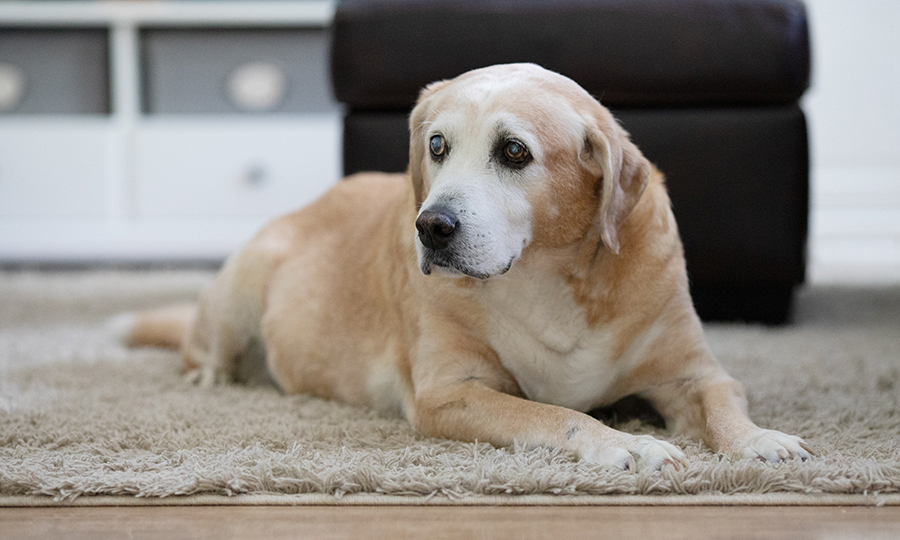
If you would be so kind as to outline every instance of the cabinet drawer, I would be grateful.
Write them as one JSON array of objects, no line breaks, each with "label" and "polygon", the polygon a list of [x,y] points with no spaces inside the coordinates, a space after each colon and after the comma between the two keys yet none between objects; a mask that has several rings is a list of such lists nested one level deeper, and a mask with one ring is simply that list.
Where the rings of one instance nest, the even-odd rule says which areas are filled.
[{"label": "cabinet drawer", "polygon": [[103,217],[107,206],[107,188],[111,172],[111,156],[115,146],[111,129],[103,122],[64,122],[57,120],[51,122],[0,122],[0,217],[33,218],[42,217]]},{"label": "cabinet drawer", "polygon": [[275,216],[298,208],[311,202],[339,179],[339,156],[340,120],[337,115],[314,115],[293,121],[280,120],[235,122],[152,122],[142,127],[137,137],[136,159],[137,175],[137,212],[140,217],[185,217],[189,218]]},{"label": "cabinet drawer", "polygon": [[144,31],[141,36],[144,81],[143,112],[154,114],[310,112],[315,113],[337,110],[329,88],[328,54],[329,48],[328,31],[320,29],[160,29]]},{"label": "cabinet drawer", "polygon": [[104,29],[77,29],[69,30],[0,28],[0,115],[9,114],[108,114],[110,110],[109,99],[109,70],[108,31]]}]

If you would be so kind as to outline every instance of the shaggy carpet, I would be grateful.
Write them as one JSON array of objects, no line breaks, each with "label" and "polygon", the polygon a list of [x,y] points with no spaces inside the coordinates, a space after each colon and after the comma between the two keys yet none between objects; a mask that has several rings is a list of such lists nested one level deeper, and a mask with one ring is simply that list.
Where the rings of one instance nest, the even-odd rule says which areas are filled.
[{"label": "shaggy carpet", "polygon": [[303,395],[285,396],[273,388],[233,385],[200,390],[181,381],[176,353],[151,349],[127,350],[110,338],[103,323],[113,314],[193,298],[213,274],[187,271],[121,272],[0,272],[0,505],[81,504],[423,504],[634,504],[900,504],[900,370],[900,290],[810,288],[799,294],[794,325],[781,328],[719,324],[706,326],[711,347],[728,370],[747,386],[751,415],[760,425],[803,436],[818,452],[814,460],[773,465],[753,460],[729,461],[698,443],[669,435],[641,409],[622,408],[598,414],[619,429],[661,437],[685,449],[691,466],[637,474],[607,470],[576,461],[566,452],[544,448],[500,447],[422,438],[403,420]]}]

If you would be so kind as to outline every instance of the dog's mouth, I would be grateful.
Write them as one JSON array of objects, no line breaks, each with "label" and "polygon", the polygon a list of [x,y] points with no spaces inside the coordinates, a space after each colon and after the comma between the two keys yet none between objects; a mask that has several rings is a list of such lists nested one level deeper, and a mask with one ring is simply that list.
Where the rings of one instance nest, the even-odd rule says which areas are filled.
[{"label": "dog's mouth", "polygon": [[508,263],[498,271],[494,272],[487,272],[474,269],[451,258],[445,257],[438,254],[429,254],[422,258],[421,271],[426,275],[431,275],[435,269],[444,274],[450,277],[462,277],[466,276],[481,280],[488,280],[489,278],[505,274],[510,270],[515,259],[510,259]]}]

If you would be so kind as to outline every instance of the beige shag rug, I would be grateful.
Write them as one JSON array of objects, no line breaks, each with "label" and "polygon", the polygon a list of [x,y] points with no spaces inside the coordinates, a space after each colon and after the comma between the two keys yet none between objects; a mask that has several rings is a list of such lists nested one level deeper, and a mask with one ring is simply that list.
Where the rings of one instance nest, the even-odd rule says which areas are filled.
[{"label": "beige shag rug", "polygon": [[900,489],[900,289],[807,289],[800,294],[795,324],[781,329],[728,324],[707,326],[711,347],[732,374],[744,382],[749,394],[751,415],[760,425],[801,435],[818,450],[813,461],[778,464],[721,459],[700,444],[667,435],[665,431],[618,411],[605,415],[618,429],[662,437],[684,448],[691,463],[687,469],[638,474],[611,471],[575,461],[570,454],[552,449],[505,448],[421,438],[402,420],[304,396],[284,396],[272,388],[231,386],[200,390],[181,382],[177,354],[156,350],[125,350],[104,331],[104,320],[117,313],[192,298],[213,275],[204,271],[107,272],[64,273],[0,272],[0,505],[95,504],[640,504],[898,504]]}]

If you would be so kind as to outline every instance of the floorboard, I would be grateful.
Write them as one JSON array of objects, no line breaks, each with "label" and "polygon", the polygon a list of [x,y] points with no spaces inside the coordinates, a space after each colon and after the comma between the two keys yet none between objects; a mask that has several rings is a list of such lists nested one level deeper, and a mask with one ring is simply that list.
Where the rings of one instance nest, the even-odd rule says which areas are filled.
[{"label": "floorboard", "polygon": [[877,508],[865,507],[428,507],[306,507],[103,507],[81,508],[0,508],[0,539],[38,540],[64,538],[68,540],[142,539],[153,540],[250,538],[260,540],[362,538],[369,540],[413,538],[424,540],[463,538],[529,539],[612,538],[618,540],[663,538],[672,540],[739,539],[900,539],[900,507]]}]

